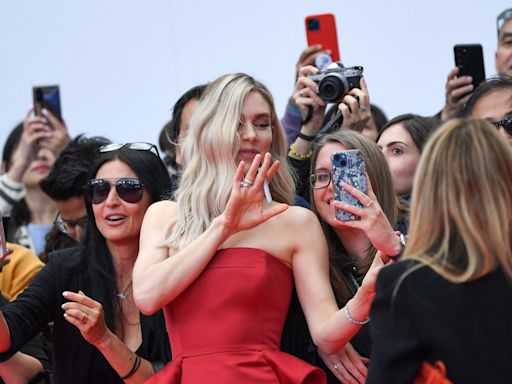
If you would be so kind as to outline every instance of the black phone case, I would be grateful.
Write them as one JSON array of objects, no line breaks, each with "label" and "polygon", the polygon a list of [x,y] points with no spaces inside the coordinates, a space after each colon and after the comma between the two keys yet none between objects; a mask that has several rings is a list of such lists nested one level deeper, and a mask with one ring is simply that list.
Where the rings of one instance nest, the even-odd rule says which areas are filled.
[{"label": "black phone case", "polygon": [[471,76],[473,80],[473,85],[475,89],[481,82],[485,80],[485,73],[483,55],[482,46],[479,44],[460,44],[454,46],[455,65],[460,68],[459,76]]},{"label": "black phone case", "polygon": [[60,120],[62,120],[59,86],[55,85],[50,86],[37,86],[33,87],[33,92],[34,112],[36,116],[40,116],[43,108],[50,110],[52,114]]}]

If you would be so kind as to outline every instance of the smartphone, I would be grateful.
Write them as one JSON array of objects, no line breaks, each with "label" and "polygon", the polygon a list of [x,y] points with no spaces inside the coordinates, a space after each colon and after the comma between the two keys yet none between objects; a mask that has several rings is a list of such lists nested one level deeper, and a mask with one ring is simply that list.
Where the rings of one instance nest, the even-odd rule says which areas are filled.
[{"label": "smartphone", "polygon": [[472,76],[474,89],[483,81],[485,80],[485,73],[482,46],[479,44],[460,44],[454,46],[454,52],[455,64],[459,69],[459,76]]},{"label": "smartphone", "polygon": [[3,259],[7,254],[6,238],[5,233],[3,222],[3,221],[4,220],[0,221],[0,259]]},{"label": "smartphone", "polygon": [[[334,190],[334,194],[335,200],[340,201],[363,208],[363,204],[348,192],[344,190],[341,184],[342,181],[353,186],[366,194],[367,192],[366,168],[364,159],[359,149],[350,150],[338,151],[331,154],[332,168],[332,179]],[[336,208],[335,213],[335,218],[341,221],[359,220],[359,217],[351,213]]]},{"label": "smartphone", "polygon": [[337,33],[334,14],[318,14],[305,17],[306,34],[308,46],[320,44],[324,50],[331,50],[331,57],[332,61],[336,62],[340,61]]},{"label": "smartphone", "polygon": [[33,102],[34,112],[36,116],[40,116],[43,108],[50,110],[51,113],[60,120],[62,120],[59,85],[51,85],[47,86],[33,86]]}]

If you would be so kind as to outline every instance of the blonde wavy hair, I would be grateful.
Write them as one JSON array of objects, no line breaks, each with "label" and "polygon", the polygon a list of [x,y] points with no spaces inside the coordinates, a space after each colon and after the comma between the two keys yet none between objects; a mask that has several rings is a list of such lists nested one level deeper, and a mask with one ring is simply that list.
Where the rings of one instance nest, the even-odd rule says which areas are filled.
[{"label": "blonde wavy hair", "polygon": [[415,259],[421,261],[413,270],[426,264],[449,281],[459,283],[475,280],[489,273],[499,266],[512,278],[511,224],[512,202],[512,152],[508,144],[502,139],[494,126],[487,121],[474,119],[455,119],[444,124],[431,138],[423,152],[414,181],[408,244],[403,258]]},{"label": "blonde wavy hair", "polygon": [[272,96],[264,85],[246,74],[236,73],[220,77],[208,86],[190,121],[188,133],[182,144],[182,154],[184,169],[176,195],[178,213],[175,219],[169,226],[167,245],[173,247],[183,246],[191,242],[207,229],[213,219],[222,213],[227,203],[232,187],[233,180],[237,166],[235,160],[240,147],[240,139],[238,133],[243,103],[247,95],[252,92],[258,92],[267,102],[271,110],[272,140],[269,150],[273,160],[280,160],[281,164],[269,187],[274,200],[282,203],[293,204],[294,188],[294,181],[287,164],[287,148],[286,137],[278,119]]}]

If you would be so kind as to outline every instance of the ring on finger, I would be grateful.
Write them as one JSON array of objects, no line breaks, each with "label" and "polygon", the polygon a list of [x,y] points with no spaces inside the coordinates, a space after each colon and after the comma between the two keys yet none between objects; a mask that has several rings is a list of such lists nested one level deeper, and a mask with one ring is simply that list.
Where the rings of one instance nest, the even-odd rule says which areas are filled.
[{"label": "ring on finger", "polygon": [[333,368],[337,371],[338,371],[340,364],[341,363],[337,363],[335,364],[334,364]]},{"label": "ring on finger", "polygon": [[87,322],[89,315],[85,312],[82,311],[81,314],[82,312],[82,317],[81,321],[84,325]]},{"label": "ring on finger", "polygon": [[240,183],[240,187],[245,188],[245,187],[249,187],[253,186],[253,183],[245,179],[243,179]]},{"label": "ring on finger", "polygon": [[302,92],[299,92],[299,96],[302,97],[304,97],[304,92],[300,91]]},{"label": "ring on finger", "polygon": [[360,106],[359,109],[359,110],[361,113],[366,111],[368,109],[364,106]]},{"label": "ring on finger", "polygon": [[370,207],[373,203],[373,200],[370,200],[369,202],[365,204],[366,207]]}]

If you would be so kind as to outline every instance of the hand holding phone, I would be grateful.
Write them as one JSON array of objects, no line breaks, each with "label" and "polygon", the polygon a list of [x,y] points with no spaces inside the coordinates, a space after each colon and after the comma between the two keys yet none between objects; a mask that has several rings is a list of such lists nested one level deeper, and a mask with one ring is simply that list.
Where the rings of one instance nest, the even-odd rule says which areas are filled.
[{"label": "hand holding phone", "polygon": [[36,116],[41,116],[41,112],[43,108],[48,110],[57,118],[62,121],[61,107],[59,85],[52,85],[50,86],[33,86],[33,102],[34,112]]},{"label": "hand holding phone", "polygon": [[317,45],[321,45],[323,50],[328,50],[332,53],[327,60],[320,55],[316,57],[315,65],[320,69],[324,69],[332,62],[338,62],[340,59],[335,19],[334,14],[319,14],[317,15],[310,15],[305,18],[306,33],[308,46]]},{"label": "hand holding phone", "polygon": [[455,65],[459,68],[459,72],[458,76],[472,76],[474,90],[485,79],[485,73],[483,55],[482,46],[479,44],[460,44],[454,46],[454,53]]},{"label": "hand holding phone", "polygon": [[[331,156],[332,166],[332,179],[334,190],[334,198],[338,201],[364,208],[362,203],[348,192],[344,190],[341,183],[344,182],[352,186],[365,193],[368,193],[365,162],[360,149],[333,152]],[[335,208],[335,218],[341,221],[359,220],[359,217],[351,213]]]}]

